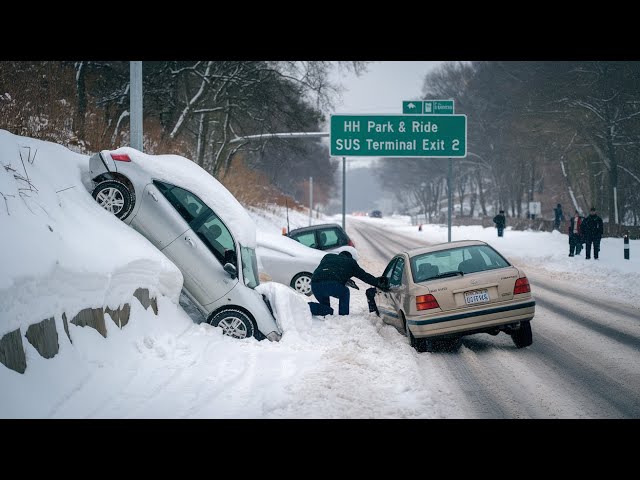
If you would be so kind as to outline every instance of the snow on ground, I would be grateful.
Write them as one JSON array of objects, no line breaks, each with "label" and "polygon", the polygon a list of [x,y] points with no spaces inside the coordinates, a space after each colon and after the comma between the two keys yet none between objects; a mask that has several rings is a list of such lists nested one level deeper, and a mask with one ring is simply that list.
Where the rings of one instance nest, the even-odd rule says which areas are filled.
[{"label": "snow on ground", "polygon": [[[257,288],[269,297],[285,332],[279,344],[252,339],[238,340],[223,336],[220,330],[189,316],[177,301],[183,277],[173,264],[140,235],[96,205],[87,190],[88,158],[53,144],[0,132],[0,191],[5,195],[7,211],[1,213],[0,334],[28,326],[54,314],[58,332],[64,332],[60,314],[89,306],[117,306],[129,301],[132,308],[128,325],[119,330],[106,314],[107,339],[91,328],[68,324],[71,341],[62,333],[58,335],[59,351],[53,359],[45,359],[23,338],[28,365],[24,375],[0,365],[0,418],[435,418],[451,416],[456,407],[445,395],[446,389],[426,384],[420,375],[403,372],[416,372],[417,354],[392,327],[383,324],[368,310],[363,293],[354,291],[350,317],[328,316],[323,319],[310,316],[307,304],[308,298],[283,285],[268,282]],[[287,214],[267,212],[252,216],[266,233],[280,233]],[[136,286],[148,287],[158,298],[159,315],[144,309],[129,290]],[[20,199],[20,188],[27,188],[16,171],[38,188],[29,198]],[[290,211],[291,228],[308,225],[308,217]],[[17,152],[28,148],[38,152],[35,161],[22,163]],[[327,220],[314,218],[312,223],[323,223]]]},{"label": "snow on ground", "polygon": [[[430,356],[418,354],[396,330],[368,312],[363,283],[356,280],[362,290],[351,290],[351,316],[311,317],[307,305],[308,298],[283,285],[265,282],[257,288],[270,297],[285,334],[280,342],[232,339],[221,334],[221,330],[195,320],[176,302],[182,278],[171,262],[137,233],[95,205],[81,180],[89,159],[52,144],[13,136],[0,130],[0,161],[22,173],[18,152],[23,144],[39,151],[34,163],[24,169],[39,192],[22,201],[19,188],[27,188],[11,171],[0,167],[0,190],[6,197],[10,215],[2,210],[4,201],[0,198],[0,335],[55,314],[59,332],[61,309],[87,302],[93,304],[131,302],[130,322],[121,330],[108,318],[106,339],[89,327],[69,325],[70,343],[65,334],[59,335],[60,352],[52,359],[43,359],[25,339],[27,370],[23,375],[0,365],[0,418],[465,418],[466,414]],[[602,259],[597,262],[566,258],[566,236],[555,233],[506,231],[504,239],[496,239],[495,230],[472,227],[453,228],[453,239],[485,238],[511,259],[548,269],[589,283],[603,281],[637,291],[638,283],[630,273],[639,271],[636,257],[629,264],[616,260],[622,256],[614,240],[603,240]],[[403,219],[382,219],[390,228],[431,241],[446,241],[446,228],[426,225],[421,233]],[[283,209],[249,212],[261,232],[279,234],[287,219]],[[159,293],[157,316],[134,299],[128,291],[135,284]],[[308,225],[308,216],[290,210],[290,228]],[[365,258],[361,264],[377,276],[377,264]],[[340,222],[341,218],[312,218],[313,223]],[[633,241],[632,254],[640,245]]]}]

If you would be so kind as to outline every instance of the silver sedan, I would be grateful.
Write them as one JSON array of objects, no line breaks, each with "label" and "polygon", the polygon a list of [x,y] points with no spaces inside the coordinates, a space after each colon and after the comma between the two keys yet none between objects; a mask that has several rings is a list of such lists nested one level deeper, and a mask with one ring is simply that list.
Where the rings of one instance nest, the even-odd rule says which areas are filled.
[{"label": "silver sedan", "polygon": [[266,298],[254,289],[259,283],[255,245],[256,227],[249,215],[231,193],[207,172],[190,160],[176,155],[147,155],[131,148],[121,148],[114,151],[102,151],[90,157],[90,172],[93,185],[92,195],[99,205],[138,231],[169,258],[182,271],[184,279],[183,291],[202,313],[211,325],[222,327],[224,334],[237,338],[253,337],[275,341],[280,340],[282,332]]}]

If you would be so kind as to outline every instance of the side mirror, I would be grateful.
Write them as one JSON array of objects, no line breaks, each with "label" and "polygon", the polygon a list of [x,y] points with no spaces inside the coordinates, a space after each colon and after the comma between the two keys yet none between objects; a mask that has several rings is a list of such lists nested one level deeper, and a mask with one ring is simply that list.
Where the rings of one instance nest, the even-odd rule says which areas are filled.
[{"label": "side mirror", "polygon": [[226,263],[223,268],[233,279],[237,278],[237,270],[236,266],[231,263]]},{"label": "side mirror", "polygon": [[235,251],[229,249],[225,249],[224,254],[224,262],[225,264],[229,264],[229,263],[235,266],[237,263],[237,257]]}]

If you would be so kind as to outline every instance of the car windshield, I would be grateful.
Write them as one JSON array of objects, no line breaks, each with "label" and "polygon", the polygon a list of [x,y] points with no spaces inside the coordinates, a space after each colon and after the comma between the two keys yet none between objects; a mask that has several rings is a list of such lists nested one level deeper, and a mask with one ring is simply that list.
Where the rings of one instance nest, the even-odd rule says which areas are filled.
[{"label": "car windshield", "polygon": [[240,250],[241,254],[242,271],[245,285],[250,288],[255,288],[259,283],[257,260],[255,249],[247,247],[241,246]]},{"label": "car windshield", "polygon": [[410,259],[413,281],[417,283],[438,278],[443,278],[496,269],[510,266],[509,262],[490,246],[486,245],[472,245],[416,255]]}]

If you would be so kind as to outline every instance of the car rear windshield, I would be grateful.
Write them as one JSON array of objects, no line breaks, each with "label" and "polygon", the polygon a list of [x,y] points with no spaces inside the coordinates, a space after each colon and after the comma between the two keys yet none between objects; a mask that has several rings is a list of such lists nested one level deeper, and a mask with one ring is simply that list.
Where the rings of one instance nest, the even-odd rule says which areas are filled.
[{"label": "car rear windshield", "polygon": [[471,245],[417,255],[411,258],[411,268],[414,284],[436,278],[442,278],[458,272],[465,274],[491,270],[510,266],[509,262],[490,246],[486,245]]}]

